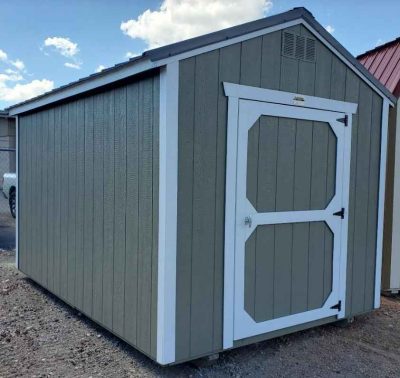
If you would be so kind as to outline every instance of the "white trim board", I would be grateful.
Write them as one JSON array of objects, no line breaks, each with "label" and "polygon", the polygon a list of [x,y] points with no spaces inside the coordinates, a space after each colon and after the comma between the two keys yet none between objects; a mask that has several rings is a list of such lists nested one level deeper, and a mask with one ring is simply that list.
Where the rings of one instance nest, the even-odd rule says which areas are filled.
[{"label": "white trim board", "polygon": [[18,206],[19,198],[19,120],[17,115],[16,118],[16,170],[16,254],[15,259],[16,257],[16,268],[19,269],[19,218],[20,220],[19,211],[19,204]]},{"label": "white trim board", "polygon": [[158,294],[157,317],[157,362],[163,365],[175,362],[175,340],[176,286],[176,261],[177,239],[177,197],[178,165],[178,99],[179,77],[179,62],[172,62],[160,71],[160,132],[159,191],[159,240],[158,263]]},{"label": "white trim board", "polygon": [[239,101],[238,98],[230,97],[228,99],[227,140],[226,175],[225,204],[225,227],[224,250],[224,287],[223,330],[223,348],[226,349],[233,347],[234,329],[234,282],[235,278],[234,271],[235,232],[236,224],[236,196],[237,164],[236,160],[238,137],[238,128],[233,126],[238,124]]},{"label": "white trim board", "polygon": [[385,195],[386,173],[388,129],[389,101],[385,99],[382,104],[381,133],[381,144],[380,167],[379,186],[378,209],[378,222],[377,231],[376,254],[375,279],[374,308],[380,308],[381,283],[382,257],[383,247],[383,237],[384,215]]},{"label": "white trim board", "polygon": [[318,97],[304,95],[276,90],[272,90],[249,86],[224,82],[224,86],[225,96],[258,101],[269,102],[279,104],[293,105],[298,107],[311,108],[321,110],[326,110],[344,113],[356,113],[358,104],[334,100]]},{"label": "white trim board", "polygon": [[82,82],[55,93],[24,104],[24,103],[9,110],[10,115],[14,115],[29,111],[42,106],[73,96],[77,95],[102,86],[155,68],[164,66],[170,63],[174,62],[228,46],[237,43],[245,41],[262,35],[267,34],[300,24],[304,26],[322,43],[359,77],[378,93],[383,98],[388,100],[390,105],[394,105],[392,101],[367,77],[330,44],[325,38],[307,22],[302,18],[297,19],[272,26],[252,32],[233,38],[215,43],[188,51],[163,59],[154,62],[148,59],[139,61],[120,69],[87,81]]},{"label": "white trim board", "polygon": [[[389,288],[384,288],[386,289],[398,291],[400,288],[400,212],[395,209],[400,209],[400,171],[394,168],[393,207],[392,205],[393,215],[392,236],[391,251],[388,252],[391,254],[390,265],[390,271]],[[391,126],[396,128],[395,149],[395,158],[394,167],[400,167],[400,100],[397,104],[395,124]]]}]

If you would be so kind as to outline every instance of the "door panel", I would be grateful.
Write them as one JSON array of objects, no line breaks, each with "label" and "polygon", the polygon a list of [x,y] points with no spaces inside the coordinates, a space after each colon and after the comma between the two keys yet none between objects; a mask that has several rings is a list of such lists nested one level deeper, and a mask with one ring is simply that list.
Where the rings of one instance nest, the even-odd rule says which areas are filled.
[{"label": "door panel", "polygon": [[248,131],[247,164],[247,198],[258,212],[272,212],[302,210],[318,210],[326,208],[335,193],[336,154],[336,137],[328,123],[269,116],[261,116]]},{"label": "door panel", "polygon": [[332,291],[333,235],[328,226],[323,222],[307,222],[292,224],[268,225],[258,226],[246,242],[245,249],[245,310],[256,322],[260,322],[321,308]]},{"label": "door panel", "polygon": [[335,315],[341,318],[344,314],[338,304],[345,299],[341,290],[345,275],[339,271],[346,256],[347,245],[342,246],[342,219],[337,213],[343,206],[343,172],[348,170],[349,161],[344,162],[345,146],[350,146],[345,127],[338,119],[344,117],[342,113],[252,101],[239,100],[237,168],[235,259],[234,338],[239,339]]}]

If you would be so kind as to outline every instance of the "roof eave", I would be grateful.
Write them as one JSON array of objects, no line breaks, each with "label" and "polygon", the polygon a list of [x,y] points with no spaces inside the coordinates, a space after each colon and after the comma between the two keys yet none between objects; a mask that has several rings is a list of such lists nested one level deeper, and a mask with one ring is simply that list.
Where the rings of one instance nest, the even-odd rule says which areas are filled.
[{"label": "roof eave", "polygon": [[54,103],[64,100],[64,99],[79,95],[113,83],[152,69],[157,68],[158,65],[151,62],[148,58],[140,57],[140,59],[135,59],[132,61],[121,64],[105,70],[97,74],[89,76],[74,83],[61,87],[37,97],[12,106],[6,109],[10,115],[14,116],[23,113]]}]

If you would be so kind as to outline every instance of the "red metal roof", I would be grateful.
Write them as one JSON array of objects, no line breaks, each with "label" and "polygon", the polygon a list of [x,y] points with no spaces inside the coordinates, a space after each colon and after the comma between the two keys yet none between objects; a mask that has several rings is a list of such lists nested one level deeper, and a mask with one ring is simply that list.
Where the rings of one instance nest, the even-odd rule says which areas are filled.
[{"label": "red metal roof", "polygon": [[377,79],[391,92],[397,97],[400,97],[400,37],[394,40],[377,47],[358,56],[357,58],[375,77]]}]

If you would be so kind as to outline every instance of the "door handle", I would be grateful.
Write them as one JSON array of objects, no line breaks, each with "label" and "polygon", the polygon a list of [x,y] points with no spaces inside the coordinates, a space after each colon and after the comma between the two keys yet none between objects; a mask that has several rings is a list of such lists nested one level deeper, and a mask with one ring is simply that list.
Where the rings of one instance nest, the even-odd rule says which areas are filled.
[{"label": "door handle", "polygon": [[246,216],[244,220],[244,224],[249,226],[250,229],[252,225],[252,218],[250,216]]}]

